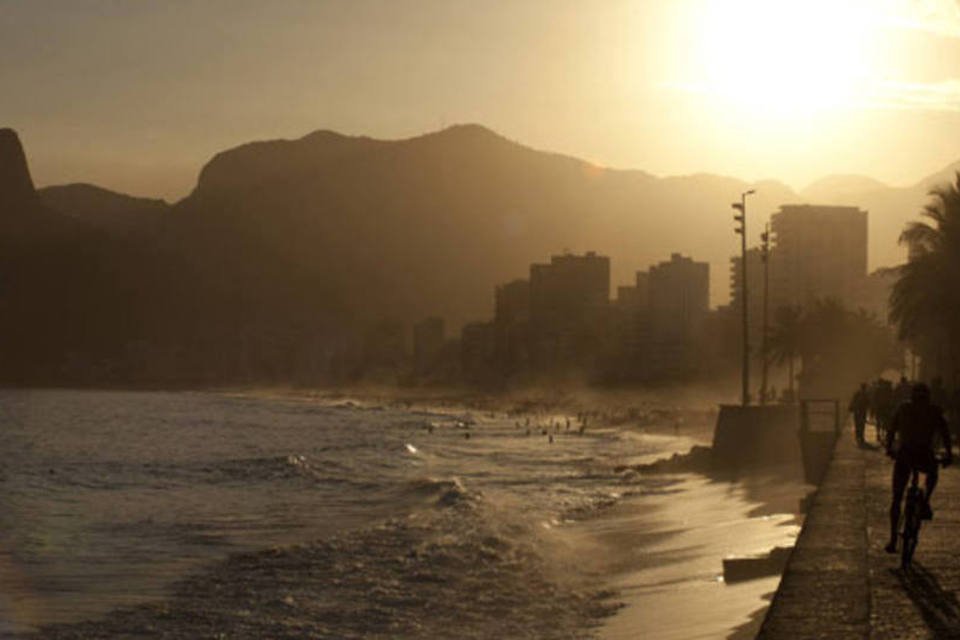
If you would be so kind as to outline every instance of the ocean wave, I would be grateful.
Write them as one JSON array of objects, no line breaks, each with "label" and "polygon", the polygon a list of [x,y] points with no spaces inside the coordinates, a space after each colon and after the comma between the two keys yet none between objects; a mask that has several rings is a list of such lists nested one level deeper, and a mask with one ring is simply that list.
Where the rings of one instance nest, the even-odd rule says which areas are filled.
[{"label": "ocean wave", "polygon": [[[199,467],[199,471],[205,475],[207,480],[213,482],[234,480],[244,482],[256,482],[276,480],[307,479],[319,482],[350,482],[349,470],[345,465],[341,465],[329,457],[324,459],[321,472],[310,459],[301,454],[292,453],[287,455],[225,460]],[[339,469],[340,473],[330,473]]]},{"label": "ocean wave", "polygon": [[422,478],[410,481],[406,486],[406,491],[410,496],[427,500],[438,506],[450,507],[451,506],[475,504],[480,498],[480,493],[469,491],[458,477],[445,478],[447,479],[429,478]]},{"label": "ocean wave", "polygon": [[[580,578],[552,567],[551,546],[538,538],[534,528],[491,509],[433,509],[308,544],[234,555],[178,583],[169,599],[155,604],[114,611],[101,620],[42,628],[36,637],[59,639],[147,634],[152,637],[311,638],[420,638],[443,639],[535,638],[544,640],[590,637],[592,629],[618,608],[610,593],[596,589],[585,576]],[[463,486],[455,480],[425,479],[411,490],[442,499],[452,491],[461,495]]]}]

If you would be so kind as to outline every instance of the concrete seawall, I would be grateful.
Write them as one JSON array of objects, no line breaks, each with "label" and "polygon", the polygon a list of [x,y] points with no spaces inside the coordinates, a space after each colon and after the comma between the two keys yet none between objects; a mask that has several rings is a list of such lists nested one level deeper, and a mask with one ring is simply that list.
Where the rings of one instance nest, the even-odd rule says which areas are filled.
[{"label": "concrete seawall", "polygon": [[[711,449],[712,462],[715,469],[737,471],[753,468],[776,467],[782,470],[801,467],[807,483],[819,484],[829,463],[839,425],[837,401],[804,400],[798,405],[775,405],[759,406],[721,405]],[[824,414],[822,408],[825,402],[830,410]]]},{"label": "concrete seawall", "polygon": [[866,518],[863,496],[864,486],[863,458],[851,438],[844,436],[838,440],[831,463],[810,507],[804,525],[758,637],[766,639],[867,638],[869,620],[869,597],[867,559]]},{"label": "concrete seawall", "polygon": [[798,463],[801,457],[798,433],[800,426],[797,407],[792,405],[780,405],[758,406],[721,405],[713,440],[712,449],[715,462],[723,466],[735,468],[789,462]]}]

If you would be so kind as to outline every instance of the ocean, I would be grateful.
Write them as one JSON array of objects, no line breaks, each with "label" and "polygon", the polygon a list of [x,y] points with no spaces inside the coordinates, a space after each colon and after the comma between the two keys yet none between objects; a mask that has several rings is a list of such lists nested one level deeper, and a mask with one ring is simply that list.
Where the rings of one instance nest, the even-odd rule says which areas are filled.
[{"label": "ocean", "polygon": [[779,579],[776,575],[731,585],[723,582],[722,559],[791,545],[800,529],[793,510],[808,487],[783,475],[716,479],[692,471],[654,472],[641,467],[703,443],[707,430],[590,422],[582,434],[575,416],[482,413],[442,408],[419,409],[342,400],[187,392],[5,390],[0,401],[0,635],[56,638],[131,637],[328,638],[696,638],[749,637]]}]

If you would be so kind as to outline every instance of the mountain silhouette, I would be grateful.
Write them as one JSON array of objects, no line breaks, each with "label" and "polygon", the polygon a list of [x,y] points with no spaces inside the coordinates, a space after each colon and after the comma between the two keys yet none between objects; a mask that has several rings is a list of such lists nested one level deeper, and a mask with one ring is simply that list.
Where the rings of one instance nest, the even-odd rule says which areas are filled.
[{"label": "mountain silhouette", "polygon": [[9,254],[29,249],[34,242],[44,243],[69,241],[86,229],[85,225],[60,214],[43,205],[35,189],[21,142],[16,132],[8,128],[1,128],[0,133],[0,246]]},{"label": "mountain silhouette", "polygon": [[163,217],[171,207],[162,200],[135,197],[118,193],[90,184],[77,183],[42,188],[37,191],[40,201],[50,209],[79,220],[92,227],[112,233],[122,234],[155,232]]},{"label": "mountain silhouette", "polygon": [[26,157],[18,135],[14,130],[7,128],[0,128],[0,206],[5,213],[10,214],[34,206],[37,198],[27,164]]},{"label": "mountain silhouette", "polygon": [[804,198],[814,202],[829,200],[889,189],[887,185],[868,176],[849,174],[836,174],[820,178],[803,189],[798,193]]},{"label": "mountain silhouette", "polygon": [[44,203],[34,188],[25,156],[17,134],[8,128],[0,131],[0,314],[0,382],[7,384],[47,383],[56,380],[70,359],[99,361],[118,350],[114,347],[125,338],[118,326],[135,318],[127,295],[141,270],[133,267],[138,260],[134,248],[111,243],[102,232],[85,221],[53,210]]},{"label": "mountain silhouette", "polygon": [[857,206],[869,212],[869,236],[870,262],[873,268],[894,266],[906,260],[906,250],[898,244],[899,235],[908,222],[918,219],[932,189],[948,185],[954,180],[960,167],[960,160],[907,186],[894,187],[865,176],[828,176],[817,181],[800,192],[801,197],[812,203]]},{"label": "mountain silhouette", "polygon": [[366,331],[386,321],[408,323],[436,314],[452,327],[492,315],[494,285],[528,275],[529,265],[560,252],[593,250],[612,257],[613,286],[632,282],[634,272],[679,252],[710,262],[714,304],[726,298],[730,257],[739,251],[730,206],[749,187],[758,191],[749,201],[750,240],[755,242],[768,216],[781,205],[807,202],[855,205],[870,210],[871,264],[890,265],[903,260],[895,241],[905,221],[917,216],[933,176],[909,188],[892,188],[860,176],[827,177],[799,193],[774,180],[751,184],[733,177],[704,174],[660,178],[644,172],[603,168],[569,156],[534,150],[478,125],[460,125],[408,139],[390,141],[318,131],[298,139],[254,142],[218,153],[204,166],[190,195],[174,205],[115,193],[89,184],[34,189],[20,142],[12,130],[0,130],[0,288],[8,286],[0,321],[0,377],[4,381],[160,381],[192,384],[240,380],[282,380],[298,376],[321,377],[329,362],[356,348]]},{"label": "mountain silhouette", "polygon": [[[729,256],[737,249],[728,204],[749,185],[737,179],[705,175],[660,179],[644,172],[610,170],[570,157],[532,150],[478,125],[461,125],[400,141],[384,141],[320,131],[299,139],[251,143],[220,153],[203,168],[193,193],[174,207],[171,217],[186,226],[242,229],[245,235],[258,237],[264,248],[317,273],[340,274],[351,279],[348,289],[376,293],[377,313],[411,319],[437,313],[456,324],[490,314],[494,284],[526,275],[531,261],[542,261],[563,250],[595,250],[613,257],[613,283],[630,283],[634,272],[679,251],[712,263],[719,299],[725,295]],[[794,195],[786,186],[770,182],[757,202],[771,207]]]},{"label": "mountain silhouette", "polygon": [[[490,314],[492,288],[496,283],[526,275],[530,263],[562,251],[594,250],[611,256],[613,285],[631,283],[634,273],[678,251],[711,263],[711,297],[714,305],[727,299],[729,259],[738,252],[729,205],[750,187],[758,191],[749,201],[750,242],[755,244],[766,220],[783,204],[846,204],[869,210],[870,268],[899,264],[906,256],[896,240],[905,223],[919,214],[931,185],[948,181],[949,168],[906,188],[893,188],[865,176],[828,176],[798,193],[774,180],[749,183],[738,178],[706,174],[659,178],[643,171],[606,169],[572,157],[531,149],[478,125],[459,125],[406,140],[388,141],[319,131],[298,139],[250,143],[217,154],[202,170],[194,193],[174,207],[174,216],[203,219],[216,226],[235,225],[261,237],[267,247],[305,266],[327,271],[349,270],[375,288],[378,282],[390,292],[381,302],[399,316],[439,314],[456,323]],[[418,287],[404,287],[403,282],[418,282]]]}]

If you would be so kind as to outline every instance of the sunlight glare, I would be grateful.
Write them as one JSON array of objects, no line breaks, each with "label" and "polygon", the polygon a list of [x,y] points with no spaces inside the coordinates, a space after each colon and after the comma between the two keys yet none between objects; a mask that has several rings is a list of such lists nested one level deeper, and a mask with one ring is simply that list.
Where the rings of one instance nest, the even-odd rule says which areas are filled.
[{"label": "sunlight glare", "polygon": [[874,14],[867,3],[812,0],[800,3],[777,0],[725,0],[709,2],[697,18],[690,60],[692,81],[687,87],[716,98],[730,106],[753,116],[776,117],[809,116],[821,111],[853,106],[868,92],[877,72],[875,62],[880,30]]}]

